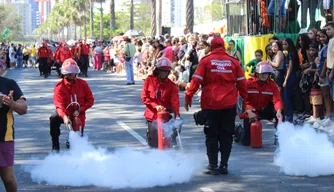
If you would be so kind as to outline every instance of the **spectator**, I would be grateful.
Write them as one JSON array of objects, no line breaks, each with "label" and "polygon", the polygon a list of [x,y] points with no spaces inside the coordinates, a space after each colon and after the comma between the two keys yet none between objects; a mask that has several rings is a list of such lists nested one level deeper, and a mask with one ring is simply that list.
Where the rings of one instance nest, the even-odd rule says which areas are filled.
[{"label": "spectator", "polygon": [[248,67],[246,71],[250,73],[250,76],[254,76],[255,69],[257,64],[262,61],[263,53],[261,49],[259,49],[255,51],[255,59],[251,60],[249,63],[248,62],[246,66]]},{"label": "spectator", "polygon": [[241,63],[242,59],[240,51],[235,47],[235,42],[234,40],[230,40],[228,44],[228,49],[230,53],[228,54],[231,56],[235,58]]},{"label": "spectator", "polygon": [[[23,115],[27,113],[27,105],[25,101],[25,98],[20,88],[15,81],[4,77],[0,77],[0,125],[0,172],[0,176],[4,184],[6,191],[11,192],[17,192],[17,182],[15,177],[14,168],[14,127],[13,129],[14,122],[13,111],[20,115]],[[4,68],[4,67],[1,63],[0,66],[0,74]]]}]

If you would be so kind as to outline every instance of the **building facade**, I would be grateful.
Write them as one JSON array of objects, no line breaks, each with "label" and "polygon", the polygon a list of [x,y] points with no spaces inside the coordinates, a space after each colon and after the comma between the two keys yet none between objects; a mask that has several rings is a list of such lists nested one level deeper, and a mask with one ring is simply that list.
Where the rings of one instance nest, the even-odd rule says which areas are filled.
[{"label": "building facade", "polygon": [[10,5],[16,8],[17,14],[21,17],[21,21],[20,24],[24,35],[28,35],[32,33],[32,16],[31,9],[32,11],[31,4],[27,3],[10,3]]}]

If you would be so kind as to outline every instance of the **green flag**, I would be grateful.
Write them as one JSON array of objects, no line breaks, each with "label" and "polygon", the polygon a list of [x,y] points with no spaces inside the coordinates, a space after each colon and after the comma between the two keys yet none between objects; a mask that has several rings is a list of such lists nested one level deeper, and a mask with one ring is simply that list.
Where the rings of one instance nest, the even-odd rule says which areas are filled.
[{"label": "green flag", "polygon": [[10,28],[6,28],[3,34],[2,35],[2,39],[5,39],[8,35],[10,30],[8,29]]}]

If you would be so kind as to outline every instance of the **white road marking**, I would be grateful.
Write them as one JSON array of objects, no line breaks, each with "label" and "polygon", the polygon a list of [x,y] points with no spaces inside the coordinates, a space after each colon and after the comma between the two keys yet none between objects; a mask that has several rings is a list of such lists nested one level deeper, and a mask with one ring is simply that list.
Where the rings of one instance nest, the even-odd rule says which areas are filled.
[{"label": "white road marking", "polygon": [[147,146],[146,140],[136,132],[133,130],[123,122],[121,121],[116,121],[121,127],[127,131],[140,142],[144,145]]},{"label": "white road marking", "polygon": [[199,188],[204,192],[215,192],[210,188]]}]

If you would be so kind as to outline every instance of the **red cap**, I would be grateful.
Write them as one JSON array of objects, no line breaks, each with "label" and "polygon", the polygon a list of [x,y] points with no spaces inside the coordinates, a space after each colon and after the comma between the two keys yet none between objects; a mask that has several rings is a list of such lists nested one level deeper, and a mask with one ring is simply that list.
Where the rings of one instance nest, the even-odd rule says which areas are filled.
[{"label": "red cap", "polygon": [[211,47],[210,45],[211,49],[221,48],[219,47],[221,47],[225,49],[224,44],[225,44],[224,40],[220,37],[216,37],[212,39],[211,42]]},{"label": "red cap", "polygon": [[209,34],[209,38],[210,37],[214,36],[214,32],[210,32]]}]

